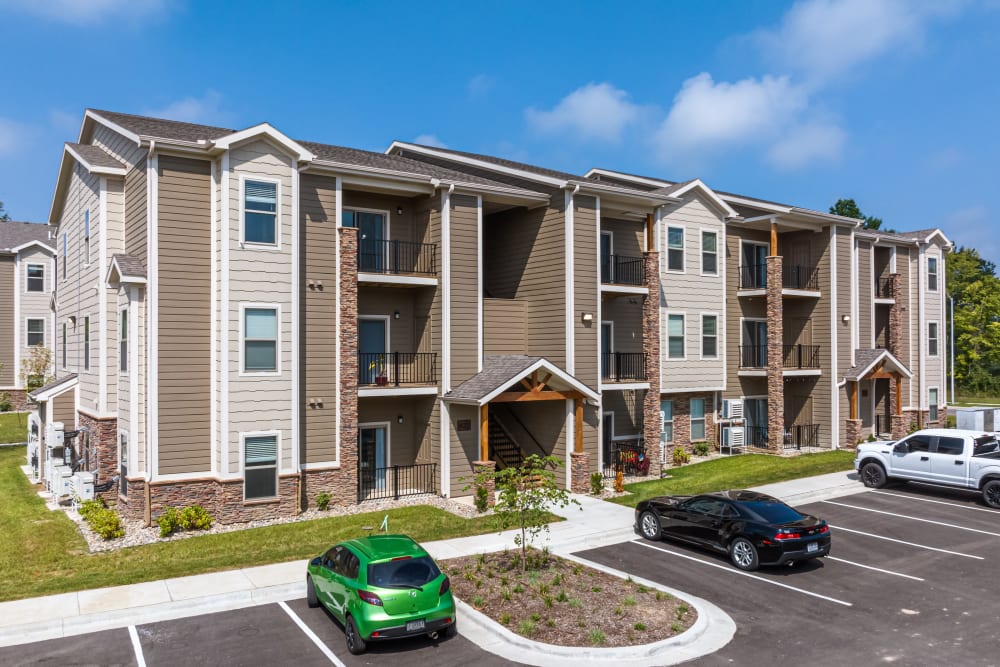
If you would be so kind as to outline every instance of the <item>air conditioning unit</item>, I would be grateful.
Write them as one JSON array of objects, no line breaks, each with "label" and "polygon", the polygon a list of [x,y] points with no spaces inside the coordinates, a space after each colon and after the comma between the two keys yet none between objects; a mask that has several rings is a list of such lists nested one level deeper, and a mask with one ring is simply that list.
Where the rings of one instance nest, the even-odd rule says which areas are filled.
[{"label": "air conditioning unit", "polygon": [[745,431],[743,427],[723,427],[722,432],[722,446],[732,448],[742,448],[745,444]]},{"label": "air conditioning unit", "polygon": [[93,473],[84,471],[73,474],[73,486],[75,496],[82,500],[90,500],[94,499],[94,478]]},{"label": "air conditioning unit", "polygon": [[722,407],[722,419],[743,419],[743,399],[724,399]]}]

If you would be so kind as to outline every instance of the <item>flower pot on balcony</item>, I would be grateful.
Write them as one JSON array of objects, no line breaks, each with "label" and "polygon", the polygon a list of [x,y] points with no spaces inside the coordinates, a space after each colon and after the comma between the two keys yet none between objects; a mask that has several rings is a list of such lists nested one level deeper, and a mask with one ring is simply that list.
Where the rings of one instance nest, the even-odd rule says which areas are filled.
[{"label": "flower pot on balcony", "polygon": [[387,376],[380,375],[375,377],[375,384],[378,386],[385,386],[388,384],[387,380]]}]

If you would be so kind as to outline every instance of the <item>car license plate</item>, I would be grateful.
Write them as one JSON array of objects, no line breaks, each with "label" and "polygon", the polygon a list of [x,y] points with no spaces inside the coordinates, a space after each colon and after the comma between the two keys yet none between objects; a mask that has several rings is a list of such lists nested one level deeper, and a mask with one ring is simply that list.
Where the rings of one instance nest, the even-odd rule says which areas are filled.
[{"label": "car license plate", "polygon": [[419,620],[407,622],[406,627],[406,632],[414,632],[421,631],[425,629],[425,620]]},{"label": "car license plate", "polygon": [[807,552],[811,553],[819,550],[819,544],[816,542],[812,542],[807,544]]}]

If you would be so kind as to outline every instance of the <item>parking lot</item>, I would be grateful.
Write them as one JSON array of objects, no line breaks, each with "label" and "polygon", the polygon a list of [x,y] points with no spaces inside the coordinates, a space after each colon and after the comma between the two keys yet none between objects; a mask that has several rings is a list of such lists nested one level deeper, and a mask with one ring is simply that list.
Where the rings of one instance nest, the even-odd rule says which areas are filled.
[{"label": "parking lot", "polygon": [[713,602],[732,616],[738,627],[736,638],[722,650],[695,663],[701,665],[870,665],[875,664],[932,665],[1000,665],[1000,512],[986,507],[977,495],[910,483],[799,507],[829,521],[833,534],[831,557],[794,566],[748,573],[736,570],[725,557],[670,542],[651,542],[640,538],[625,544],[577,553],[583,557],[674,587]]}]

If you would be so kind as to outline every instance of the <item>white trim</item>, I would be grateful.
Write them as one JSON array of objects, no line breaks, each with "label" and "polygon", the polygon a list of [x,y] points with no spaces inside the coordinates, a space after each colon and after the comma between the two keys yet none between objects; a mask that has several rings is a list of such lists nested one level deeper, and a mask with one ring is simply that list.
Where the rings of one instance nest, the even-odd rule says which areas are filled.
[{"label": "white trim", "polygon": [[[700,271],[700,276],[716,277],[720,276],[721,272],[720,264],[719,239],[720,235],[719,231],[711,228],[699,227],[699,249]],[[706,233],[713,234],[716,239],[716,249],[714,253],[716,261],[716,270],[714,273],[704,272],[704,236]]]},{"label": "white trim", "polygon": [[[254,174],[239,173],[239,193],[238,202],[239,218],[238,222],[239,228],[239,243],[241,250],[282,251],[282,179]],[[245,185],[247,180],[255,182],[276,184],[276,209],[274,215],[275,244],[247,241],[245,235],[245,202],[246,198]]]},{"label": "white trim", "polygon": [[838,234],[838,226],[830,225],[830,243],[828,244],[830,257],[830,297],[831,301],[830,314],[831,368],[831,391],[830,395],[831,417],[831,449],[839,449],[839,430],[840,424],[838,380],[840,376],[838,355],[839,339],[837,324],[839,317],[839,308],[837,286],[839,277],[837,270]]},{"label": "white trim", "polygon": [[406,276],[390,274],[364,273],[357,273],[357,282],[362,283],[391,284],[415,286],[434,286],[438,285],[438,280],[436,277],[414,276]]},{"label": "white trim", "polygon": [[926,311],[927,277],[926,246],[921,245],[918,252],[919,256],[919,262],[918,269],[920,281],[918,291],[918,332],[918,352],[919,356],[918,365],[918,405],[923,409],[925,398],[925,384],[926,380],[925,371],[927,356],[927,345],[923,327],[925,321]]},{"label": "white trim", "polygon": [[[350,206],[342,206],[340,211],[341,221],[344,212],[348,211],[356,213],[374,213],[382,215],[383,219],[383,241],[387,241],[391,240],[391,211],[388,209],[383,209],[362,207]],[[360,228],[355,220],[354,228],[359,229],[359,243],[360,241]],[[381,274],[372,274],[376,276]]]},{"label": "white trim", "polygon": [[585,178],[590,178],[594,175],[604,175],[623,180],[627,180],[647,185],[659,187],[667,187],[674,184],[670,182],[659,180],[647,177],[641,177],[601,168],[592,168],[585,174]]},{"label": "white trim", "polygon": [[649,390],[650,386],[649,382],[614,383],[607,383],[601,382],[599,385],[599,391],[601,392],[621,390]]},{"label": "white trim", "polygon": [[854,231],[852,228],[850,240],[850,258],[851,262],[850,271],[850,306],[851,310],[850,333],[850,367],[854,366],[856,362],[856,351],[858,347],[859,326],[858,307],[859,295],[857,282],[858,266],[858,246]]},{"label": "white trim", "polygon": [[62,395],[65,392],[78,386],[79,382],[79,376],[73,376],[54,384],[43,390],[39,389],[34,391],[29,394],[36,402],[45,402]]},{"label": "white trim", "polygon": [[358,353],[361,354],[360,345],[360,324],[362,320],[379,321],[384,322],[384,354],[389,356],[391,348],[391,337],[390,333],[391,321],[390,316],[386,315],[372,314],[366,314],[358,313],[356,318],[358,323]]},{"label": "white trim", "polygon": [[684,394],[698,392],[719,392],[724,391],[724,387],[718,386],[713,387],[702,387],[680,388],[661,391],[661,395],[674,396],[680,394]]},{"label": "white trim", "polygon": [[426,387],[376,388],[358,388],[357,393],[359,398],[372,397],[403,396],[438,396],[438,391],[437,387],[431,386]]},{"label": "white trim", "polygon": [[[670,362],[679,362],[687,360],[687,322],[686,311],[668,310],[661,310],[666,326],[664,327],[666,347],[665,348],[665,354],[661,354],[661,359]],[[670,317],[680,315],[683,319],[682,331],[683,333],[683,356],[679,357],[671,357],[669,354],[669,341],[670,339],[669,326]]]},{"label": "white trim", "polygon": [[483,260],[483,200],[481,195],[477,195],[477,303],[477,373],[483,371],[484,347],[484,303]]},{"label": "white trim", "polygon": [[[564,457],[564,462],[570,462],[572,459],[572,454],[576,437],[576,422],[574,412],[574,405],[575,401],[569,400],[565,400],[565,426],[567,435],[566,442],[566,447]],[[565,478],[564,483],[567,490],[572,491],[572,481],[571,466],[565,466]]]},{"label": "white trim", "polygon": [[699,179],[695,179],[683,185],[676,190],[670,193],[671,197],[678,198],[690,191],[696,188],[700,190],[717,206],[722,209],[726,216],[735,218],[740,216],[730,205],[703,182]]},{"label": "white trim", "polygon": [[335,320],[334,324],[335,334],[334,338],[335,356],[334,362],[335,368],[335,430],[333,435],[335,442],[335,460],[340,464],[342,418],[341,355],[341,342],[340,338],[342,317],[341,308],[341,292],[342,268],[341,261],[342,205],[343,190],[342,189],[342,178],[338,175],[335,179],[335,215],[334,234],[336,283],[335,288]]},{"label": "white trim", "polygon": [[[439,447],[441,455],[441,471],[440,490],[443,497],[450,497],[451,487],[450,473],[451,453],[450,422],[450,417],[448,404],[443,401],[439,401],[440,436],[441,440]],[[480,421],[477,414],[477,423]]]},{"label": "white trim", "polygon": [[817,376],[822,376],[822,369],[782,369],[783,377],[794,377]]},{"label": "white trim", "polygon": [[[125,166],[117,167],[95,166],[84,158],[72,147],[67,142],[64,146],[64,151],[72,157],[92,175],[100,175],[123,176],[127,175]],[[109,153],[108,157],[113,157]]]},{"label": "white trim", "polygon": [[[48,347],[48,334],[46,322],[46,318],[37,316],[26,316],[24,319],[24,332],[25,334],[24,339],[25,343],[23,347],[28,348],[33,347],[28,342],[29,335],[28,324],[31,321],[41,321],[43,325],[42,330],[42,334],[43,338],[42,343],[42,347]],[[14,370],[19,372],[19,368]]]},{"label": "white trim", "polygon": [[[645,296],[649,295],[648,287],[631,286],[615,284],[599,284],[599,292],[604,293],[631,294]],[[597,280],[600,281],[600,275]]]},{"label": "white trim", "polygon": [[564,223],[565,283],[564,291],[565,305],[564,317],[565,327],[565,367],[569,374],[575,373],[575,268],[574,245],[575,221],[575,208],[574,191],[566,190],[564,194]]},{"label": "white trim", "polygon": [[[129,440],[131,449],[130,456],[134,455],[133,460],[138,461],[138,418],[140,406],[138,397],[139,387],[139,328],[138,287],[128,287],[127,292],[130,334],[128,340],[129,354]],[[143,461],[142,472],[149,471],[150,461]],[[212,445],[214,452],[215,446],[214,439]]]},{"label": "white trim", "polygon": [[873,242],[869,246],[869,279],[866,294],[868,306],[870,311],[869,316],[869,329],[870,339],[868,347],[875,349],[875,333],[876,315],[875,296],[876,292],[875,287],[877,280],[875,273],[875,246]]},{"label": "white trim", "polygon": [[105,420],[117,417],[118,412],[101,412],[83,405],[78,405],[77,410],[82,413],[95,419],[101,420]]},{"label": "white trim", "polygon": [[[596,199],[595,221],[598,261],[596,280],[597,293],[595,318],[598,323],[603,322],[603,301],[601,268],[600,264],[601,260],[600,252],[601,248],[601,238],[604,231],[602,227],[601,204],[599,195]],[[600,331],[596,353],[597,357],[598,385],[600,385],[602,370],[602,352],[600,342]],[[597,430],[598,444],[600,445],[602,437],[600,423]],[[599,452],[598,461],[600,467],[601,456],[599,445],[598,450]],[[612,236],[612,244],[611,248],[613,253],[613,232],[608,231]],[[602,396],[600,405],[604,405]],[[599,466],[597,470],[602,470]]]},{"label": "white trim", "polygon": [[214,158],[210,163],[210,338],[210,455],[212,473],[219,474],[220,443],[219,438],[218,408],[219,354],[220,343],[219,334],[219,305],[218,301],[219,279],[219,250],[218,246],[219,232],[219,200],[221,185],[216,182],[219,177],[219,168]]},{"label": "white trim", "polygon": [[[673,224],[668,222],[666,226],[666,243],[664,253],[666,257],[665,273],[681,275],[686,273],[687,262],[686,259],[686,245],[687,241],[686,226],[682,224]],[[670,264],[669,259],[670,252],[672,248],[669,243],[669,235],[671,229],[680,229],[682,232],[681,254],[682,264],[682,268],[678,270],[669,268]]]},{"label": "white trim", "polygon": [[226,150],[233,148],[235,145],[262,135],[270,139],[291,153],[299,162],[311,162],[317,157],[301,145],[269,124],[264,122],[222,137],[212,142],[215,148]]},{"label": "white trim", "polygon": [[[40,241],[34,240],[35,241],[30,241],[9,249],[9,252],[13,254],[18,254],[30,247],[37,246],[45,250],[55,257],[57,253],[56,249]],[[49,225],[43,225],[47,227]]]},{"label": "white trim", "polygon": [[[937,414],[935,416],[935,421],[940,418],[941,394],[940,387],[936,386],[928,386],[926,391],[927,397],[928,420],[931,420],[930,411],[933,408]],[[936,401],[937,401],[936,405],[932,405],[930,401],[930,392],[933,391],[937,394]]]},{"label": "white trim", "polygon": [[451,240],[450,225],[451,190],[442,188],[441,193],[441,247],[442,257],[441,276],[442,280],[441,287],[442,296],[441,305],[442,318],[441,333],[442,366],[441,371],[441,389],[443,394],[451,390],[451,277],[451,253],[450,244]]},{"label": "white trim", "polygon": [[152,465],[147,465],[147,474],[152,478],[159,478],[159,460],[158,437],[159,430],[158,407],[158,303],[159,299],[158,288],[158,155],[153,153],[148,161],[148,181],[151,189],[148,208],[147,239],[148,277],[152,288],[147,292],[148,323],[149,333],[146,339],[149,362],[147,366],[147,389],[146,394],[148,414],[146,422],[147,428],[147,447],[151,453]]},{"label": "white trim", "polygon": [[292,417],[290,441],[292,469],[298,471],[300,462],[300,415],[301,403],[300,394],[301,390],[299,381],[301,361],[299,354],[299,340],[302,333],[299,328],[299,300],[302,278],[299,273],[300,267],[298,244],[299,236],[299,226],[300,174],[296,164],[291,171],[291,236],[289,244],[289,250],[292,256],[291,296],[291,370],[291,413]]},{"label": "white trim", "polygon": [[[282,338],[281,334],[282,324],[282,308],[280,303],[246,302],[241,301],[238,305],[239,318],[238,327],[239,360],[238,377],[276,377],[282,375]],[[275,324],[276,331],[275,348],[275,369],[266,371],[247,371],[244,366],[245,358],[245,311],[249,309],[274,310],[276,315]]]},{"label": "white trim", "polygon": [[14,386],[18,386],[21,368],[21,351],[20,328],[17,324],[21,319],[21,293],[20,284],[21,272],[20,267],[21,259],[19,255],[15,255],[14,260],[14,305],[13,322],[15,323],[14,330],[14,338],[13,342],[14,348],[14,365],[12,371],[12,379]]},{"label": "white trim", "polygon": [[599,354],[603,354],[601,343],[603,342],[603,329],[604,325],[610,325],[611,330],[608,353],[614,353],[614,320],[600,320],[600,326],[601,328],[598,348],[599,350]]},{"label": "white trim", "polygon": [[[910,379],[912,375],[908,368],[904,365],[893,355],[887,350],[881,350],[879,354],[865,367],[853,376],[859,380],[863,379],[881,360],[888,358],[896,368],[906,379]],[[852,381],[851,378],[846,378]]]},{"label": "white trim", "polygon": [[820,290],[795,289],[787,288],[782,288],[782,296],[792,296],[820,298],[821,294]]},{"label": "white trim", "polygon": [[[942,356],[940,353],[941,347],[941,331],[940,322],[937,320],[928,320],[926,323],[927,327],[926,331],[927,341],[927,359],[936,359]],[[937,353],[931,353],[930,348],[930,343],[931,339],[930,332],[930,327],[931,323],[935,325],[937,329],[937,335],[935,338],[937,350]]]},{"label": "white trim", "polygon": [[[515,379],[526,377],[536,370],[543,369],[547,372],[551,372],[555,377],[563,381],[582,393],[585,397],[595,401],[600,401],[600,396],[584,384],[548,361],[544,359],[540,359],[530,366],[519,372]],[[477,401],[477,405],[482,405],[491,401],[498,395],[504,392],[508,385],[504,385],[495,389],[485,396]]]},{"label": "white trim", "polygon": [[318,462],[304,463],[300,464],[300,470],[320,470],[327,469],[325,470],[341,469],[341,463],[338,461],[328,461],[326,462]]},{"label": "white trim", "polygon": [[[719,361],[720,357],[720,331],[719,324],[720,316],[718,311],[701,311],[699,314],[701,327],[699,331],[699,360]],[[711,357],[704,356],[704,320],[706,316],[714,317],[716,321],[716,332],[715,336],[716,342],[716,355]]]},{"label": "white trim", "polygon": [[229,388],[231,371],[230,354],[230,327],[231,307],[230,300],[231,206],[230,197],[231,183],[230,154],[227,150],[222,156],[221,171],[221,214],[220,218],[221,232],[221,299],[219,317],[221,331],[218,343],[220,351],[220,390],[221,394],[220,411],[220,474],[227,477],[230,473],[229,464],[231,444],[230,439],[230,393]]},{"label": "white trim", "polygon": [[[109,120],[101,116],[93,110],[87,109],[85,113],[84,121],[91,119],[120,134],[124,137],[138,144],[141,142],[140,136]],[[82,126],[80,136],[76,143],[81,143],[83,136],[83,130]]]},{"label": "white trim", "polygon": [[[99,410],[103,412],[108,411],[108,325],[107,288],[98,280],[95,285],[98,292],[98,307],[100,315],[98,319],[98,395],[97,402]],[[100,184],[98,214],[99,218],[98,261],[98,276],[102,277],[106,275],[107,261],[107,240],[109,228],[108,219],[108,181],[106,177],[101,177]],[[91,254],[89,249],[94,230],[91,224],[90,237],[84,240],[88,256]]]},{"label": "white trim", "polygon": [[[263,501],[280,498],[280,477],[282,470],[282,434],[281,430],[268,430],[266,431],[253,431],[239,432],[239,477],[244,481],[242,503],[250,502]],[[246,494],[245,441],[246,437],[266,437],[269,436],[276,436],[275,486],[276,494],[273,496],[247,499]],[[204,477],[204,473],[200,476]]]},{"label": "white trim", "polygon": [[384,427],[386,431],[385,442],[385,467],[391,467],[391,443],[392,439],[391,432],[391,421],[379,421],[375,422],[366,422],[358,424],[358,464],[360,467],[360,445],[361,431],[364,429],[375,429]]},{"label": "white trim", "polygon": [[[941,264],[939,256],[928,253],[922,248],[923,253],[925,257],[926,271],[926,281],[923,287],[928,293],[938,293],[940,290],[941,277],[940,264]],[[930,269],[930,260],[934,260],[935,265],[935,269],[934,273],[936,286],[931,290],[929,283],[929,278],[931,274]]]},{"label": "white trim", "polygon": [[566,184],[565,180],[542,175],[538,173],[505,166],[492,162],[480,160],[455,153],[438,151],[425,147],[395,140],[384,153],[390,154],[399,149],[442,158],[455,162],[526,179],[557,187],[562,187]]},{"label": "white trim", "polygon": [[[134,336],[131,319],[128,298],[126,293],[126,305],[117,307],[115,323],[115,332],[117,357],[117,362],[116,375],[130,377],[131,372],[134,359],[131,355],[131,340]],[[127,369],[123,372],[121,368],[122,364],[121,345],[121,323],[123,314],[125,315],[127,335],[125,341],[127,347],[126,352]]]},{"label": "white trim", "polygon": [[104,275],[104,279],[107,284],[119,283],[122,284],[147,284],[147,278],[138,276],[130,276],[122,272],[116,257],[112,256]]},{"label": "white trim", "polygon": [[[24,279],[24,287],[21,291],[25,294],[45,294],[49,293],[48,286],[48,272],[46,269],[45,264],[37,260],[23,260],[25,268],[23,273]],[[32,291],[28,289],[29,281],[28,270],[34,266],[42,268],[43,289],[40,291]],[[19,257],[15,261],[17,265],[23,262]]]}]

